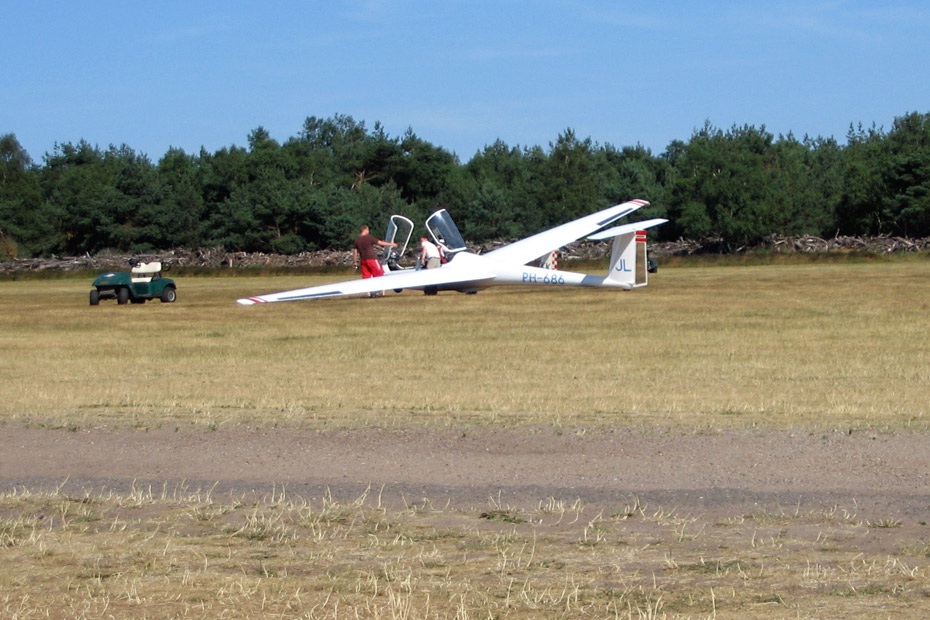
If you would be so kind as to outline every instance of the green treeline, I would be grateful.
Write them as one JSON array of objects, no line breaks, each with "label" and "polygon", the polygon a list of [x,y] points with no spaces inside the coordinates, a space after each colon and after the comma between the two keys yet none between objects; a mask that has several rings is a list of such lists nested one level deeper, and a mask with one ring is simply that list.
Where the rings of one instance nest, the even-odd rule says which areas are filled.
[{"label": "green treeline", "polygon": [[448,208],[469,242],[524,236],[636,196],[651,201],[643,217],[669,217],[670,223],[656,230],[660,239],[720,239],[722,251],[756,243],[772,234],[930,236],[930,114],[911,113],[896,119],[889,131],[851,126],[844,146],[832,138],[775,137],[762,127],[745,126],[722,130],[707,123],[686,142],[675,140],[659,156],[640,146],[618,148],[578,138],[569,128],[546,148],[512,147],[498,140],[462,164],[454,154],[420,139],[410,129],[402,137],[390,137],[377,122],[373,130],[349,117],[307,118],[299,134],[280,145],[261,126],[248,135],[248,148],[232,147],[193,155],[172,148],[155,163],[124,145],[103,150],[84,142],[59,144],[36,165],[11,133],[0,136],[0,257],[91,254],[107,249],[145,253],[177,247],[223,247],[228,250],[290,253],[323,248],[347,248],[362,222],[382,231],[389,214],[400,213],[420,223],[435,209]]}]

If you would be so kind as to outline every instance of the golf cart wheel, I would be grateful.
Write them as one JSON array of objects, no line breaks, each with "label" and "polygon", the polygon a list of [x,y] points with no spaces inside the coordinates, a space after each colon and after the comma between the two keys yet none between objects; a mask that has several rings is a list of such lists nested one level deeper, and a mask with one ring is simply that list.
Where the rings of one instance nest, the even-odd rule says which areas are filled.
[{"label": "golf cart wheel", "polygon": [[124,287],[120,287],[117,292],[117,301],[119,305],[124,305],[128,303],[130,294],[128,288]]},{"label": "golf cart wheel", "polygon": [[96,289],[91,289],[89,296],[89,302],[91,306],[99,305],[100,297],[99,291]]},{"label": "golf cart wheel", "polygon": [[176,289],[172,286],[167,286],[162,292],[160,298],[161,302],[166,303],[172,303],[176,301]]}]

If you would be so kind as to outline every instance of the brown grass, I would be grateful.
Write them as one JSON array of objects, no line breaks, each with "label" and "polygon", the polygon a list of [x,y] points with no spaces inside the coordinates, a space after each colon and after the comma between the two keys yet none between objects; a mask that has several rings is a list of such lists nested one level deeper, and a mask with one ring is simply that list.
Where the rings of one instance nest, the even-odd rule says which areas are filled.
[{"label": "brown grass", "polygon": [[[473,296],[404,294],[379,300],[359,299],[238,307],[236,297],[310,285],[331,277],[179,278],[179,303],[88,307],[89,280],[0,281],[0,423],[70,427],[109,425],[144,428],[247,424],[259,427],[457,424],[632,424],[693,427],[716,426],[926,428],[930,361],[927,331],[929,266],[924,260],[874,264],[800,265],[663,269],[647,289],[621,294],[605,291],[500,289]],[[181,487],[89,496],[13,491],[0,497],[0,616],[7,618],[456,618],[923,618],[930,593],[926,523],[859,519],[853,505],[812,513],[789,511],[734,514],[711,522],[661,506],[642,505],[636,497],[607,515],[567,498],[549,498],[527,512],[490,499],[485,510],[458,511],[422,500],[397,511],[383,507],[376,489],[350,504],[289,498],[281,488],[264,497],[232,497]]]},{"label": "brown grass", "polygon": [[635,497],[614,513],[593,512],[583,505],[550,498],[534,510],[520,511],[492,502],[484,512],[453,511],[424,501],[392,512],[381,507],[375,489],[352,503],[293,501],[280,489],[263,498],[214,498],[209,490],[139,488],[126,495],[72,497],[58,493],[12,493],[0,496],[0,550],[9,570],[0,571],[0,615],[6,618],[391,618],[823,618],[923,618],[930,582],[926,561],[930,548],[920,533],[891,524],[875,526],[840,508],[814,513],[791,512],[740,514],[711,523],[639,503]]},{"label": "brown grass", "polygon": [[77,280],[0,282],[0,420],[55,426],[111,424],[152,427],[198,424],[305,425],[520,423],[567,424],[633,423],[687,425],[926,426],[930,378],[930,350],[926,325],[930,265],[925,260],[873,264],[803,265],[663,269],[648,288],[627,293],[592,290],[493,289],[471,296],[449,293],[430,298],[410,292],[379,299],[328,300],[239,307],[236,297],[315,284],[333,277],[191,278],[179,280],[179,301],[173,305],[151,302],[143,306],[87,305],[88,282]]}]

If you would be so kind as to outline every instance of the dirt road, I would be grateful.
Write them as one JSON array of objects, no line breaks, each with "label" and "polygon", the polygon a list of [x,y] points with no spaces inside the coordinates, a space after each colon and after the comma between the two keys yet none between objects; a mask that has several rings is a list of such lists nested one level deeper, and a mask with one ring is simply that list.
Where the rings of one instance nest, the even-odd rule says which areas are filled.
[{"label": "dirt road", "polygon": [[602,429],[586,432],[554,429],[384,430],[317,431],[305,430],[223,430],[211,431],[53,430],[0,426],[0,491],[21,488],[44,490],[59,488],[72,495],[109,490],[124,492],[136,487],[214,489],[213,494],[268,494],[283,487],[288,495],[315,498],[330,492],[339,501],[355,500],[369,488],[369,499],[391,507],[428,500],[434,505],[473,508],[496,504],[530,510],[549,499],[583,502],[609,511],[633,500],[706,518],[762,511],[805,511],[841,507],[867,519],[894,519],[911,522],[930,521],[930,433],[743,431],[702,432],[654,429]]}]

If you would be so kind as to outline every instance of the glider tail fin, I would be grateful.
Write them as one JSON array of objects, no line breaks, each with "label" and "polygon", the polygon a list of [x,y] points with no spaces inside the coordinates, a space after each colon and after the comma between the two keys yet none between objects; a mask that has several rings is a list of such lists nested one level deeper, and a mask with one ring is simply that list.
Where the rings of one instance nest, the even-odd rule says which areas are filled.
[{"label": "glider tail fin", "polygon": [[648,285],[646,243],[646,230],[637,230],[632,232],[620,234],[613,239],[607,279],[623,284],[630,288]]}]

